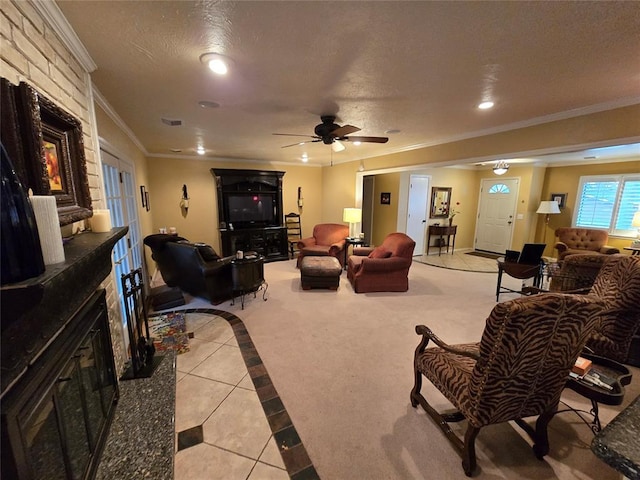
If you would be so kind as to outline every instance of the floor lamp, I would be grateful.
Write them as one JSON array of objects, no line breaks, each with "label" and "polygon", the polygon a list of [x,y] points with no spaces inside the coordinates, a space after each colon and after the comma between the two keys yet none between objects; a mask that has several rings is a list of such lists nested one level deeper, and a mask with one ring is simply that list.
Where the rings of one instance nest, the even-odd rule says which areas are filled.
[{"label": "floor lamp", "polygon": [[557,214],[561,213],[559,207],[558,202],[554,200],[550,201],[541,201],[536,213],[541,214],[546,214],[545,223],[545,230],[543,240],[546,245],[546,233],[548,226],[551,214]]},{"label": "floor lamp", "polygon": [[357,208],[344,208],[343,213],[343,221],[349,223],[350,227],[349,230],[349,235],[351,239],[356,237],[354,226],[356,223],[360,223],[362,218],[362,213],[361,209]]}]

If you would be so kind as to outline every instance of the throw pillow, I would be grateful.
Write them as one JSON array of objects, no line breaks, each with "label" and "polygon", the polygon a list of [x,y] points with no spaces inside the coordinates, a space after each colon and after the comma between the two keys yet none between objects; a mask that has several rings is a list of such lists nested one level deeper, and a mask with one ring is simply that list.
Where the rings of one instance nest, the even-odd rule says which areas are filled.
[{"label": "throw pillow", "polygon": [[368,256],[368,258],[387,258],[391,256],[392,254],[393,253],[387,250],[382,246],[378,246],[372,250]]}]

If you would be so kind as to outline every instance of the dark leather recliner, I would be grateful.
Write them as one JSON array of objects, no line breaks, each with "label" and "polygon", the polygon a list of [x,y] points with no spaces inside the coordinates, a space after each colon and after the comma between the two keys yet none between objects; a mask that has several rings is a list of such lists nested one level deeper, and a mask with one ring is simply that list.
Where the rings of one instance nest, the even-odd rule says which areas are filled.
[{"label": "dark leather recliner", "polygon": [[163,279],[168,286],[178,288],[194,296],[204,298],[216,305],[233,298],[232,285],[231,260],[235,257],[220,258],[210,246],[202,243],[192,243],[185,239],[175,235],[156,234],[147,236],[143,243],[152,249],[152,257],[156,262]]}]

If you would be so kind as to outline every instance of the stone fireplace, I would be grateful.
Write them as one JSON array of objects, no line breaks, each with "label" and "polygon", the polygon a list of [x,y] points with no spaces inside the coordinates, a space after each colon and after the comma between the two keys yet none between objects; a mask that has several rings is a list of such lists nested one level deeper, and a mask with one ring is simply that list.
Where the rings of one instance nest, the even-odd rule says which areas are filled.
[{"label": "stone fireplace", "polygon": [[85,233],[78,235],[65,247],[66,262],[49,266],[43,275],[19,283],[3,286],[1,290],[1,376],[2,478],[28,479],[49,478],[75,479],[92,477],[97,466],[118,396],[118,389],[105,295],[99,287],[111,270],[111,252],[116,242],[127,233],[127,226],[103,234]]}]

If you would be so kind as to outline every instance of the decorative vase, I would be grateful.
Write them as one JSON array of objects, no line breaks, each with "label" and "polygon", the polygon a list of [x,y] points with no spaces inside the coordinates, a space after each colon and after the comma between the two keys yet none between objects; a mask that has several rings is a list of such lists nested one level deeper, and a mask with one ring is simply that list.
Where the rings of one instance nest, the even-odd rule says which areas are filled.
[{"label": "decorative vase", "polygon": [[1,284],[15,283],[43,274],[45,269],[40,241],[33,208],[3,146],[0,143],[1,169],[1,232]]}]

